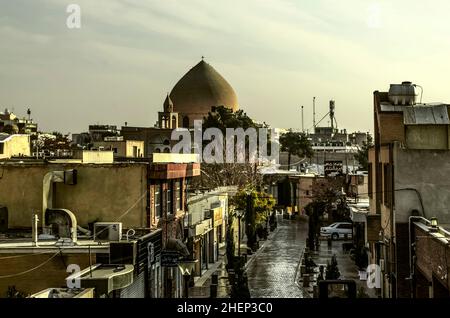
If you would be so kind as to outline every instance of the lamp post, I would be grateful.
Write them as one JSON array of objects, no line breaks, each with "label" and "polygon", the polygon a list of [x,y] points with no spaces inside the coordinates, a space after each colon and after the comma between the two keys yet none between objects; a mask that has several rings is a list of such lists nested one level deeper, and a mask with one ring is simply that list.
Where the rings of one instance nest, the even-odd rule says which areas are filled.
[{"label": "lamp post", "polygon": [[241,218],[243,217],[244,213],[244,211],[240,210],[236,210],[235,212],[238,219],[238,256],[240,260],[241,254]]},{"label": "lamp post", "polygon": [[178,265],[182,275],[184,279],[184,296],[185,298],[189,298],[189,280],[195,266],[198,261],[199,260],[181,260]]}]

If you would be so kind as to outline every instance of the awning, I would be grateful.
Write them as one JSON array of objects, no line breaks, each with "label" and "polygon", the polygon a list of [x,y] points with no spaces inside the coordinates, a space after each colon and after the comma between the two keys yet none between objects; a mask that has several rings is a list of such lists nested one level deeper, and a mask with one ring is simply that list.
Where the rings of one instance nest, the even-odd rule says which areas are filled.
[{"label": "awning", "polygon": [[178,239],[170,238],[167,242],[164,251],[171,251],[181,253],[179,254],[185,257],[190,255],[189,251],[187,247],[182,241]]}]

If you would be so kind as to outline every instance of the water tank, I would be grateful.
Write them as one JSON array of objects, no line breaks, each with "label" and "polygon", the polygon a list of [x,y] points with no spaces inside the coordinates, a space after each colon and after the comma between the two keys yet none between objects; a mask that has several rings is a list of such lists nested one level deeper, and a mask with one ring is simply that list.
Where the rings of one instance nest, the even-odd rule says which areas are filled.
[{"label": "water tank", "polygon": [[390,102],[394,105],[414,105],[416,100],[415,88],[412,83],[408,81],[405,81],[400,84],[391,84],[388,95]]}]

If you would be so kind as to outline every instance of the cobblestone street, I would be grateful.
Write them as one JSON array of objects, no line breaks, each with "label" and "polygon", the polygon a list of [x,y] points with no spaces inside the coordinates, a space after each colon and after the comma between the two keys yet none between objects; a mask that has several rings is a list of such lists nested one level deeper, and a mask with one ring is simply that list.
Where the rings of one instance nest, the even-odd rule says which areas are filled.
[{"label": "cobblestone street", "polygon": [[282,220],[280,216],[278,220],[278,227],[276,231],[257,254],[249,265],[247,270],[250,292],[252,298],[266,298],[270,297],[277,298],[299,298],[308,297],[295,282],[296,273],[302,251],[305,246],[307,234],[307,223],[302,220]]}]

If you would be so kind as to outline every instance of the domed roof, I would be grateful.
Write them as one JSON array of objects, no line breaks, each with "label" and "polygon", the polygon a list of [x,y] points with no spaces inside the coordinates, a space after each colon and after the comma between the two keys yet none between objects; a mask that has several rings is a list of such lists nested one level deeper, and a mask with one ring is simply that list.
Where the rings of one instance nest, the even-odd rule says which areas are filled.
[{"label": "domed roof", "polygon": [[170,96],[173,102],[174,111],[183,114],[191,114],[195,116],[200,115],[204,116],[209,112],[213,106],[224,106],[235,111],[239,108],[236,94],[230,84],[209,64],[202,60],[181,78],[171,91]]}]

